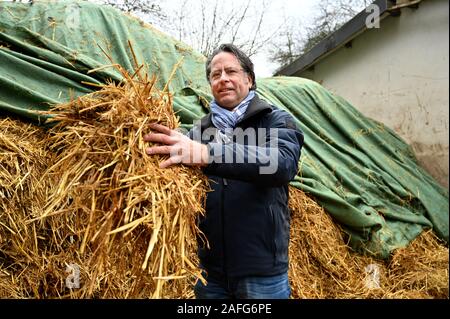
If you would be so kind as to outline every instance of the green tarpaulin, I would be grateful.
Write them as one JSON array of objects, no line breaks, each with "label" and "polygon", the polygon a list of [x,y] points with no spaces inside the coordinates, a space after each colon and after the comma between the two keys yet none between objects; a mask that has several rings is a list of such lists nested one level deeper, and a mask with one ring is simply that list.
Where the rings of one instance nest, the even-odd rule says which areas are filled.
[{"label": "green tarpaulin", "polygon": [[[317,83],[299,78],[277,77],[257,80],[259,94],[268,101],[288,111],[294,115],[305,134],[305,143],[300,163],[300,173],[291,184],[312,195],[343,228],[349,236],[351,247],[360,252],[370,252],[385,259],[393,249],[405,246],[426,228],[433,228],[437,235],[448,242],[449,215],[448,192],[418,165],[409,146],[389,128],[364,116],[345,100],[332,94]],[[31,110],[47,110],[50,105],[67,101],[75,97],[89,93],[97,88],[91,85],[121,80],[120,74],[111,67],[104,67],[112,63],[107,56],[130,71],[135,70],[134,54],[138,64],[145,63],[150,73],[156,75],[161,89],[171,77],[169,89],[174,93],[174,107],[186,127],[209,111],[206,106],[211,97],[204,73],[204,57],[183,44],[130,16],[121,13],[114,9],[85,2],[60,2],[25,4],[4,2],[0,4],[0,114],[5,115],[13,114],[39,122],[39,118]],[[171,74],[178,61],[181,65]],[[130,42],[134,53],[130,49]]]}]

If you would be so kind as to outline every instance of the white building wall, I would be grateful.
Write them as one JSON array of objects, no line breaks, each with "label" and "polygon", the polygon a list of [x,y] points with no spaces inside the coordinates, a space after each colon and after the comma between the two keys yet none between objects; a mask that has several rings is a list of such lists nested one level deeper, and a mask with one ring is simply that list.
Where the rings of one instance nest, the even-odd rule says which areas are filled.
[{"label": "white building wall", "polygon": [[424,0],[418,9],[404,8],[400,17],[389,17],[380,22],[381,28],[368,30],[353,40],[351,48],[342,48],[317,63],[312,71],[306,71],[297,75],[315,80],[327,88],[346,99],[367,116],[383,123],[395,130],[406,142],[412,146],[420,163],[439,183],[448,188],[449,168],[449,0]]}]

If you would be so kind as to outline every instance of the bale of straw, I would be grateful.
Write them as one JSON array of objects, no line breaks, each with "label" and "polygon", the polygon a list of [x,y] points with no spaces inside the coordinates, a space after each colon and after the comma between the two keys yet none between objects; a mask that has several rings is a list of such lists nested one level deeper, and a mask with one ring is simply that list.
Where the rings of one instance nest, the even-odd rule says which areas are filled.
[{"label": "bale of straw", "polygon": [[313,199],[297,188],[290,187],[291,237],[289,249],[290,257],[289,274],[292,290],[292,298],[322,299],[351,298],[448,298],[448,247],[443,243],[430,231],[425,231],[407,247],[395,251],[388,261],[376,260],[371,257],[356,254],[346,245],[344,233],[325,211]]},{"label": "bale of straw", "polygon": [[[46,245],[41,230],[34,224],[29,224],[28,221],[32,215],[42,212],[51,188],[50,182],[46,180],[41,180],[42,172],[51,165],[52,157],[45,149],[44,144],[46,134],[39,127],[8,118],[1,118],[0,123],[0,297],[18,298],[31,296],[30,289],[26,284],[26,277],[34,275],[35,269],[39,269],[43,259],[44,252],[41,248]],[[31,283],[36,286],[38,281]]]},{"label": "bale of straw", "polygon": [[388,285],[391,290],[390,296],[394,298],[403,294],[412,298],[437,298],[442,299],[444,298],[449,299],[448,273],[449,267],[449,252],[444,242],[440,239],[431,231],[426,231],[407,247],[399,249],[394,254],[388,265]]},{"label": "bale of straw", "polygon": [[[28,173],[19,170],[24,165],[12,163],[12,170],[2,163],[2,172],[10,170],[14,176],[8,176],[0,181],[3,197],[18,197],[16,202],[2,201],[4,219],[19,226],[2,225],[2,247],[13,241],[14,236],[20,236],[24,239],[9,249],[2,249],[6,262],[17,267],[2,266],[2,270],[10,268],[11,284],[20,282],[23,287],[19,289],[23,297],[50,298],[54,297],[95,298],[167,298],[192,297],[192,285],[194,280],[201,278],[196,257],[196,238],[201,235],[196,224],[197,214],[202,214],[207,186],[206,178],[199,169],[181,166],[160,170],[159,163],[163,158],[144,154],[148,143],[143,142],[143,135],[148,132],[148,124],[155,121],[175,129],[180,125],[172,110],[172,99],[169,91],[156,89],[155,79],[137,73],[131,75],[120,69],[125,79],[121,84],[106,84],[96,92],[65,104],[58,105],[50,111],[56,124],[37,145],[35,149],[25,146],[6,155],[30,160],[42,152],[52,154],[51,159],[38,168],[30,169],[40,178],[30,181],[30,187],[41,189],[44,196],[38,197],[30,190],[30,200],[11,191],[24,181]],[[66,283],[73,283],[74,275],[79,277],[79,285],[73,288]],[[29,204],[41,205],[35,209],[28,209]],[[23,206],[24,210],[19,215],[17,209]],[[17,143],[4,143],[14,148]],[[20,255],[21,260],[10,260]]]},{"label": "bale of straw", "polygon": [[289,206],[291,210],[291,236],[289,249],[290,261],[289,266],[293,298],[335,298],[337,289],[346,290],[349,283],[352,279],[354,264],[349,257],[349,252],[339,228],[316,202],[300,190],[290,187],[290,199]]}]

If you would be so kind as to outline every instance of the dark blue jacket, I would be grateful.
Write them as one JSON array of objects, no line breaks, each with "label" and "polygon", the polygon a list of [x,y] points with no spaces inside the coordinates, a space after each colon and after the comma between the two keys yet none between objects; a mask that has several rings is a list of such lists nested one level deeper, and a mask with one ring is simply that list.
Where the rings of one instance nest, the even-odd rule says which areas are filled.
[{"label": "dark blue jacket", "polygon": [[[203,133],[210,131],[202,136],[202,143],[208,144],[212,162],[202,170],[209,178],[212,191],[207,193],[205,216],[200,217],[199,227],[208,240],[208,244],[199,238],[199,253],[200,262],[210,276],[218,278],[234,278],[244,276],[262,276],[279,274],[288,270],[288,252],[290,221],[290,214],[288,206],[288,184],[297,173],[299,159],[303,142],[303,134],[296,125],[291,115],[270,105],[256,96],[249,105],[243,119],[237,124],[240,129],[227,144],[217,142],[216,130],[211,122],[211,113],[204,117],[190,132],[192,138],[199,137]],[[251,135],[255,131],[256,139],[242,137],[246,134]],[[229,160],[230,155],[234,157],[234,163],[226,163],[227,155]],[[269,134],[269,128],[275,129]],[[264,166],[268,171],[261,171]]]}]

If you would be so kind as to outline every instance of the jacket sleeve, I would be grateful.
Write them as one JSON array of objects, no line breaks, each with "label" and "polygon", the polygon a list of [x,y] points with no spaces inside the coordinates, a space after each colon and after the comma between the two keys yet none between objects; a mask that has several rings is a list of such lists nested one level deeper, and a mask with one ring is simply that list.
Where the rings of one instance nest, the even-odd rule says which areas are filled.
[{"label": "jacket sleeve", "polygon": [[261,145],[257,145],[238,143],[230,143],[226,144],[209,142],[208,144],[210,163],[202,170],[207,174],[254,183],[259,183],[265,186],[279,186],[287,184],[294,178],[297,173],[299,160],[304,139],[302,131],[298,128],[292,116],[286,112],[277,110],[271,117],[270,126],[266,130],[266,135],[265,142]]}]

